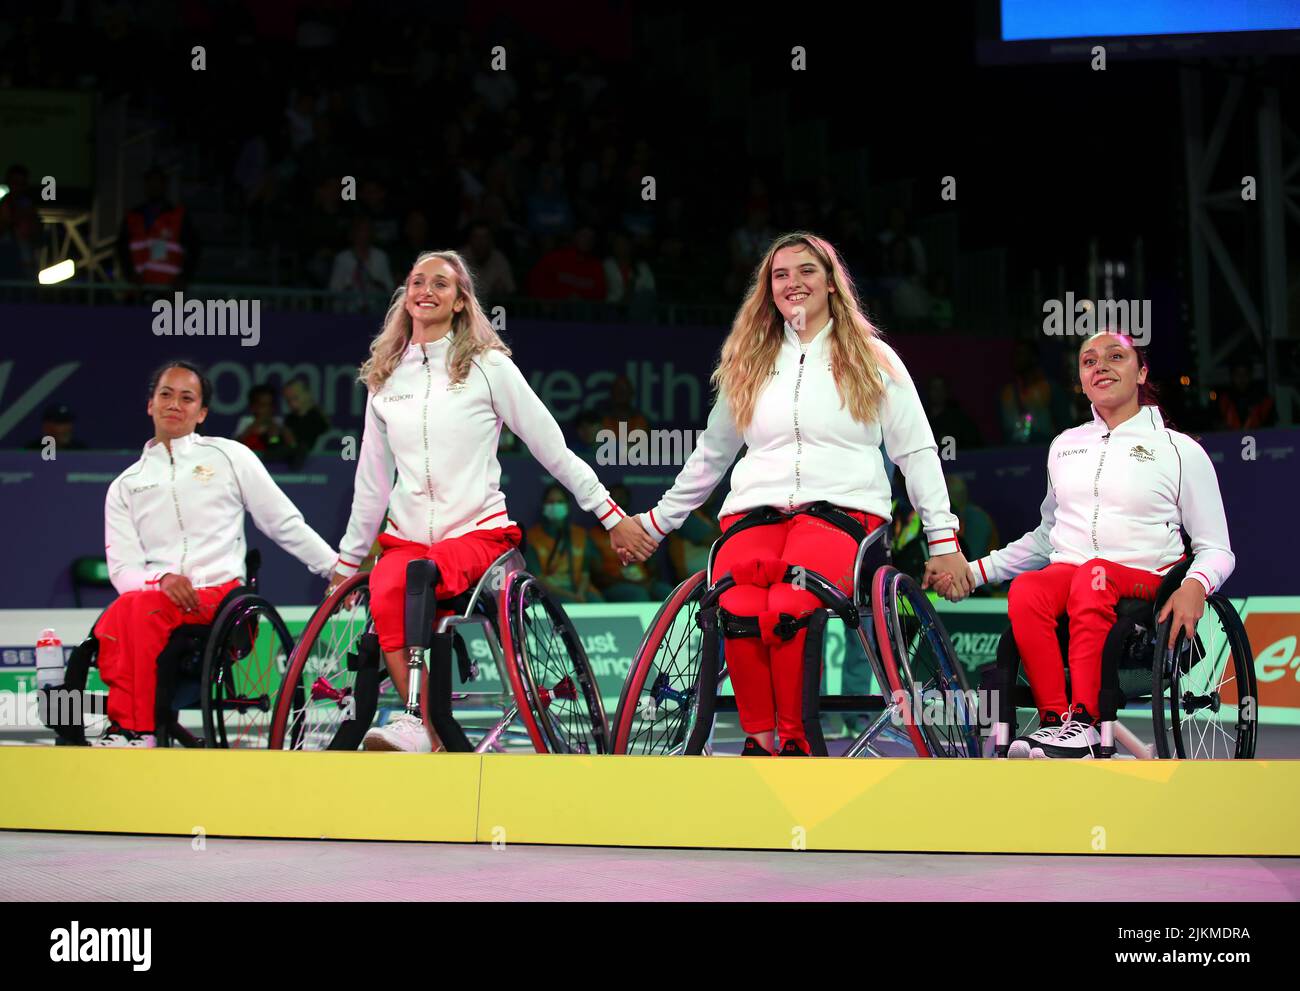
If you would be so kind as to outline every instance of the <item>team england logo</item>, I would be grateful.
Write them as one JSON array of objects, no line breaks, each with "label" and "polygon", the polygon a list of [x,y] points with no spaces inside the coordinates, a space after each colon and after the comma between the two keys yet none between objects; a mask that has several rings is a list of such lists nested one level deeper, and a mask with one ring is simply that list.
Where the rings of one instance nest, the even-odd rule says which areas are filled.
[{"label": "team england logo", "polygon": [[1134,446],[1129,453],[1131,457],[1140,461],[1146,462],[1155,461],[1155,456],[1153,452],[1139,444]]},{"label": "team england logo", "polygon": [[206,484],[214,477],[215,471],[209,467],[202,465],[197,465],[194,470],[193,475],[200,482]]}]

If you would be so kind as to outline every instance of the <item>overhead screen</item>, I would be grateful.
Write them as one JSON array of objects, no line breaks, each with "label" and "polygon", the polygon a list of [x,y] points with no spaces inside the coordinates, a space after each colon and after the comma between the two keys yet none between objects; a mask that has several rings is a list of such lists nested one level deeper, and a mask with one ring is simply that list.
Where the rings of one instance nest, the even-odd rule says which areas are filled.
[{"label": "overhead screen", "polygon": [[1199,55],[1300,53],[1300,0],[1087,0],[986,0],[982,10],[979,50],[980,61],[996,63],[1076,60],[1088,45],[1104,41],[1109,57],[1150,59],[1195,57]]}]

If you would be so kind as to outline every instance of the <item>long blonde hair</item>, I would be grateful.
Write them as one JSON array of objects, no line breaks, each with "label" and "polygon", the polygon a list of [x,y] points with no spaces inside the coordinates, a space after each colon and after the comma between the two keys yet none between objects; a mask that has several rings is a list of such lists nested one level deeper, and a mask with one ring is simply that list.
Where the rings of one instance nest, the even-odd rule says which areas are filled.
[{"label": "long blonde hair", "polygon": [[758,396],[773,369],[783,338],[784,320],[772,296],[771,279],[774,255],[781,249],[796,246],[806,246],[822,264],[834,292],[827,293],[833,327],[830,338],[832,374],[841,399],[856,420],[867,425],[877,420],[885,389],[879,371],[894,372],[877,344],[880,334],[862,312],[852,279],[833,246],[824,239],[805,231],[781,235],[772,243],[755,272],[749,291],[737,314],[712,377],[713,386],[728,400],[737,430],[744,431],[751,422]]},{"label": "long blonde hair", "polygon": [[[420,254],[412,265],[411,271],[430,259],[442,259],[450,265],[456,277],[458,297],[465,300],[465,306],[452,317],[453,340],[447,355],[447,366],[452,383],[458,383],[464,380],[475,357],[487,350],[498,350],[508,356],[511,352],[492,326],[477,299],[470,270],[463,257],[456,251],[428,251]],[[372,391],[378,391],[397,367],[410,342],[413,331],[413,321],[405,307],[407,288],[410,277],[410,272],[394,293],[380,332],[371,342],[369,358],[359,368],[359,379]]]}]

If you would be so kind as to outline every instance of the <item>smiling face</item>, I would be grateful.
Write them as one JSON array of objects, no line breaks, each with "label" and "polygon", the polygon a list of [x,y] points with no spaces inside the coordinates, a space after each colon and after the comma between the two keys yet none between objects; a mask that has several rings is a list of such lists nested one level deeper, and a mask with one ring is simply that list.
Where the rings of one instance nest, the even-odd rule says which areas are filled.
[{"label": "smiling face", "polygon": [[787,322],[798,329],[801,313],[804,328],[816,333],[826,324],[829,311],[829,297],[835,290],[828,277],[828,272],[819,259],[807,245],[797,244],[778,249],[773,258],[770,283],[770,288],[775,305]]},{"label": "smiling face", "polygon": [[202,406],[201,384],[196,374],[184,368],[174,367],[166,370],[159,379],[156,389],[146,407],[155,424],[156,438],[168,441],[188,435],[206,419],[207,409]]},{"label": "smiling face", "polygon": [[417,328],[429,329],[435,327],[449,326],[453,316],[464,308],[465,300],[460,292],[455,270],[449,262],[441,258],[430,258],[415,267],[408,277],[405,307]]},{"label": "smiling face", "polygon": [[1116,409],[1131,403],[1137,403],[1138,386],[1146,382],[1148,374],[1128,336],[1103,332],[1085,341],[1079,356],[1079,373],[1081,386],[1088,399],[1099,409]]}]

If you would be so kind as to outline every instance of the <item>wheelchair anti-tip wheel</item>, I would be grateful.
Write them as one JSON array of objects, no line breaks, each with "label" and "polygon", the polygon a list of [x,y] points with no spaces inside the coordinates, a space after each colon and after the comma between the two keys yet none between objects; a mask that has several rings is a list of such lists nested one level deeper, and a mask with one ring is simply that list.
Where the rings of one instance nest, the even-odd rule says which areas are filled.
[{"label": "wheelchair anti-tip wheel", "polygon": [[873,615],[881,661],[893,699],[898,701],[905,728],[918,756],[951,757],[978,757],[980,753],[975,699],[968,689],[962,666],[928,597],[911,577],[889,566],[877,569],[872,580]]},{"label": "wheelchair anti-tip wheel", "polygon": [[357,750],[375,714],[380,683],[386,674],[372,624],[369,605],[369,573],[357,573],[341,583],[313,613],[294,650],[276,702],[269,743],[271,749],[310,750]]},{"label": "wheelchair anti-tip wheel", "polygon": [[613,753],[671,755],[683,753],[694,722],[703,648],[703,632],[698,625],[699,604],[705,589],[706,574],[702,570],[679,584],[657,611],[633,660],[633,668],[624,684],[613,723]]},{"label": "wheelchair anti-tip wheel", "polygon": [[210,748],[263,748],[267,746],[271,729],[273,702],[278,693],[294,647],[293,639],[283,621],[269,601],[256,594],[243,594],[235,597],[225,605],[214,619],[203,654],[201,689],[201,703],[205,740]]},{"label": "wheelchair anti-tip wheel", "polygon": [[1251,759],[1255,755],[1258,720],[1258,696],[1252,653],[1243,624],[1231,602],[1219,595],[1211,595],[1192,641],[1180,630],[1172,652],[1168,648],[1169,619],[1157,628],[1152,677],[1152,711],[1156,756],[1165,759]]},{"label": "wheelchair anti-tip wheel", "polygon": [[519,713],[538,753],[609,753],[609,726],[596,680],[575,628],[560,606],[534,577],[523,571],[510,572],[501,602],[502,615],[500,625],[504,664],[519,707]]}]

